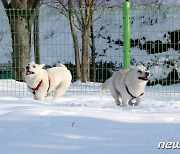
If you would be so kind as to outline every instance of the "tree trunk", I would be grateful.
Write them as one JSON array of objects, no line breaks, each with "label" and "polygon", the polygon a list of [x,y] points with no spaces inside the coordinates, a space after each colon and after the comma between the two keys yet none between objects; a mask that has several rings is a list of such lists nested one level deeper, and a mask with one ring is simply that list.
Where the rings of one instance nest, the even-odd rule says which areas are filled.
[{"label": "tree trunk", "polygon": [[12,39],[12,45],[13,51],[12,55],[13,67],[13,79],[17,80],[18,81],[24,81],[24,70],[26,65],[29,61],[30,57],[29,35],[28,21],[27,21],[26,17],[18,16],[11,16],[10,20],[9,21],[11,27]]},{"label": "tree trunk", "polygon": [[10,1],[6,0],[2,0],[3,5],[5,9],[7,16],[9,20],[9,24],[11,28],[12,45],[13,51],[12,55],[13,73],[13,78],[18,81],[24,81],[24,72],[26,64],[28,63],[30,59],[31,39],[31,31],[32,23],[33,13],[31,9],[36,8],[40,5],[40,0],[14,0]]},{"label": "tree trunk", "polygon": [[89,42],[89,27],[87,27],[83,29],[82,36],[82,82],[86,82],[89,81],[89,48],[88,50],[89,46],[88,44]]},{"label": "tree trunk", "polygon": [[74,48],[75,59],[76,71],[77,77],[75,78],[81,79],[81,70],[80,63],[79,48],[78,39],[76,30],[74,22],[73,13],[72,8],[73,10],[72,5],[72,4],[71,0],[69,0],[68,3],[68,12],[70,25],[72,37],[73,38]]},{"label": "tree trunk", "polygon": [[95,46],[94,33],[93,22],[92,24],[93,20],[93,19],[91,16],[91,24],[90,28],[91,34],[90,36],[91,40],[91,54],[92,68],[92,81],[95,82],[96,82],[96,70],[95,57],[96,59],[95,54]]},{"label": "tree trunk", "polygon": [[37,12],[35,12],[34,23],[34,33],[33,31],[34,37],[34,52],[35,62],[38,64],[40,64],[40,53],[39,38],[39,9],[34,10]]}]

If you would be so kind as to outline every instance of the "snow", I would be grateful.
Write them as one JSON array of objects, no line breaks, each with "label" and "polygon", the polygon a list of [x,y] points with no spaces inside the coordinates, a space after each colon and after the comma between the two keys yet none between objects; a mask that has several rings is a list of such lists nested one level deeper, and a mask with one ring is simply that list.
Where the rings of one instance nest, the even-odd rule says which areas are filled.
[{"label": "snow", "polygon": [[[113,99],[109,93],[100,93],[100,84],[96,83],[81,84],[80,82],[74,82],[71,86],[68,92],[56,102],[52,104],[50,100],[52,96],[48,97],[46,101],[44,102],[37,101],[32,99],[32,95],[24,93],[18,95],[13,94],[9,95],[2,93],[4,92],[1,87],[0,91],[0,145],[1,153],[8,154],[17,154],[21,153],[30,154],[60,154],[101,154],[115,154],[119,153],[126,154],[135,153],[160,154],[171,153],[175,154],[180,151],[176,149],[167,150],[163,149],[157,149],[158,143],[162,141],[166,142],[170,141],[175,142],[179,142],[180,132],[180,118],[179,114],[180,106],[179,93],[172,97],[166,97],[167,93],[163,96],[149,96],[147,91],[150,91],[151,87],[147,87],[145,95],[143,96],[141,105],[137,107],[133,107],[121,108],[116,106]],[[180,85],[165,87],[169,90],[174,87],[179,92]],[[25,83],[20,83],[18,87],[22,89],[26,86]],[[12,80],[11,83],[12,87],[17,86],[17,82]],[[5,80],[0,80],[0,87],[4,86]],[[156,86],[157,92],[160,86]],[[87,89],[93,92],[85,92]]]},{"label": "snow", "polygon": [[[61,154],[130,154],[134,153],[145,154],[174,154],[179,153],[179,149],[157,149],[158,143],[162,141],[167,142],[178,142],[180,137],[180,118],[179,114],[180,108],[180,84],[167,86],[155,85],[157,86],[147,87],[140,106],[123,108],[117,107],[110,93],[100,93],[101,84],[97,83],[82,83],[78,81],[72,84],[66,94],[55,103],[50,102],[51,96],[44,102],[33,100],[32,95],[28,93],[25,83],[21,83],[13,80],[0,80],[0,148],[2,154]],[[40,35],[41,63],[45,63],[51,65],[58,62],[65,63],[70,61],[74,64],[73,48],[73,44],[68,22],[63,16],[56,15],[50,10],[43,8],[40,13],[40,24],[41,30]],[[141,43],[145,41],[154,41],[158,39],[165,43],[170,42],[168,31],[179,30],[179,8],[174,6],[170,8],[168,7],[162,10],[161,14],[147,9],[131,10],[131,19],[133,23],[131,27],[132,34],[131,35],[132,39],[140,39]],[[105,61],[122,62],[122,55],[123,47],[115,43],[116,40],[122,40],[123,36],[122,11],[115,11],[104,16],[95,22],[96,48],[98,53],[96,61]],[[131,57],[137,62],[142,62],[146,65],[153,63],[158,59],[158,65],[152,65],[149,69],[154,78],[159,79],[166,78],[168,74],[173,68],[165,66],[165,61],[173,61],[174,67],[180,75],[178,52],[170,48],[165,52],[154,54],[150,54],[145,50],[141,50],[137,47],[131,47]],[[11,46],[10,32],[7,19],[0,1],[1,26],[0,37],[1,46],[0,51],[1,62],[11,61],[11,56],[12,50]],[[151,0],[147,1],[137,0],[129,0],[133,4],[138,3],[152,2],[160,4],[169,5],[180,4],[180,0]],[[121,3],[119,0],[109,0],[112,5]],[[107,43],[109,35],[111,43]],[[80,38],[81,33],[77,32]],[[151,26],[151,19],[153,24]]]}]

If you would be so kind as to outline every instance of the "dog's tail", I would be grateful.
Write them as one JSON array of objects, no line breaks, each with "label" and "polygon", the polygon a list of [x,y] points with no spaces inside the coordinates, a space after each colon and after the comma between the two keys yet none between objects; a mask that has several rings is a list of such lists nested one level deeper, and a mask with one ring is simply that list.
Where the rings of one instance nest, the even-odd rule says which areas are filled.
[{"label": "dog's tail", "polygon": [[64,65],[59,63],[55,66],[60,67],[62,67],[67,69],[68,68]]},{"label": "dog's tail", "polygon": [[107,91],[109,90],[109,86],[111,79],[110,77],[109,79],[105,81],[102,85],[102,91],[101,89],[102,92]]}]

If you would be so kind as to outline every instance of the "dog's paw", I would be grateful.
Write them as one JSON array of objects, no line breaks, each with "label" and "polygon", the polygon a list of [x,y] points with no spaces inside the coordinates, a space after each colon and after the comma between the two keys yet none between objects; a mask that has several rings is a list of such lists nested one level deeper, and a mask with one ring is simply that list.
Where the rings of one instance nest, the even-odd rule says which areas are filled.
[{"label": "dog's paw", "polygon": [[128,102],[129,106],[135,106],[135,102],[130,101]]},{"label": "dog's paw", "polygon": [[138,106],[140,103],[139,99],[138,101],[130,101],[127,103],[131,106]]},{"label": "dog's paw", "polygon": [[122,104],[119,100],[115,100],[115,102],[117,106],[121,106]]}]

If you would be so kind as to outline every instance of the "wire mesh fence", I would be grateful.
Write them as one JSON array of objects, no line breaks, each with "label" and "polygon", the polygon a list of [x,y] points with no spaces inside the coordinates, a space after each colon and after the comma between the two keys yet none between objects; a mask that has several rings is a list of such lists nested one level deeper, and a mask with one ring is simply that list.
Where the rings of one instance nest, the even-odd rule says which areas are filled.
[{"label": "wire mesh fence", "polygon": [[[105,8],[93,9],[90,20],[90,24],[88,28],[88,42],[86,42],[88,49],[88,82],[82,83],[78,75],[77,56],[75,42],[78,46],[78,56],[80,64],[80,71],[82,71],[83,38],[83,23],[81,14],[83,10],[76,8],[71,12],[67,9],[60,8],[58,9],[40,8],[42,9],[29,10],[13,9],[8,10],[0,9],[0,78],[1,86],[0,90],[2,94],[19,94],[28,95],[26,84],[22,83],[25,63],[32,61],[39,63],[45,63],[47,68],[52,67],[59,63],[65,64],[72,73],[73,79],[69,92],[77,93],[84,92],[91,92],[93,93],[100,92],[102,83],[116,71],[123,68],[123,10],[120,8]],[[146,90],[146,95],[153,96],[158,96],[169,97],[180,96],[180,27],[180,11],[179,6],[168,7],[163,6],[159,7],[146,7],[139,6],[131,8],[131,65],[141,63],[150,70],[151,77]],[[73,21],[74,29],[77,34],[77,38],[73,37],[72,22]],[[69,14],[72,13],[73,20],[71,20]]]}]

